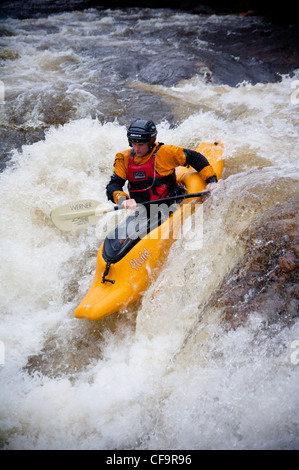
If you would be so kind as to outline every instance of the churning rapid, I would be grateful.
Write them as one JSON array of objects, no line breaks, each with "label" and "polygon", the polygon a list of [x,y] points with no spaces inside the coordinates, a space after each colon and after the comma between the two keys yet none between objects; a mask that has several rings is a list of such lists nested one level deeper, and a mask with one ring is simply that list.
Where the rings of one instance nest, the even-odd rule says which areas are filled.
[{"label": "churning rapid", "polygon": [[[299,415],[298,226],[299,179],[298,153],[299,64],[293,28],[282,30],[255,17],[207,16],[169,10],[89,10],[18,19],[12,17],[0,22],[2,100],[0,105],[3,167],[0,190],[1,218],[0,437],[2,449],[297,449],[299,445]],[[50,210],[71,201],[93,198],[106,203],[105,188],[112,172],[115,152],[127,148],[126,127],[132,118],[142,116],[153,118],[158,126],[158,141],[194,149],[201,141],[223,141],[225,161],[222,183],[203,204],[203,248],[188,249],[186,236],[175,241],[160,271],[140,302],[129,309],[96,322],[74,319],[73,312],[93,282],[98,247],[115,220],[107,215],[83,231],[62,233],[51,223]]]}]

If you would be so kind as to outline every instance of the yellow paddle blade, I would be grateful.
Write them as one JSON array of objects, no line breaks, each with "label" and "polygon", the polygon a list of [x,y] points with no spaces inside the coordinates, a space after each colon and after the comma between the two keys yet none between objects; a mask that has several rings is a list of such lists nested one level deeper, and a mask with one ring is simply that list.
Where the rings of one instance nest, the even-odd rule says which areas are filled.
[{"label": "yellow paddle blade", "polygon": [[97,222],[98,218],[110,211],[115,211],[114,207],[107,203],[108,204],[101,203],[95,200],[84,200],[72,202],[54,209],[51,213],[51,218],[56,227],[63,231],[70,231],[84,228]]}]

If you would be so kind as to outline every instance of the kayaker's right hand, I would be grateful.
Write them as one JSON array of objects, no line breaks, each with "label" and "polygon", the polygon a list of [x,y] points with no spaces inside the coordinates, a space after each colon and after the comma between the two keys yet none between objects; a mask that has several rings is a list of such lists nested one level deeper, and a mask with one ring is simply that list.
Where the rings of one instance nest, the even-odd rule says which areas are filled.
[{"label": "kayaker's right hand", "polygon": [[135,200],[136,199],[128,199],[124,201],[123,202],[122,204],[126,209],[131,210],[136,210],[137,206],[137,204]]}]

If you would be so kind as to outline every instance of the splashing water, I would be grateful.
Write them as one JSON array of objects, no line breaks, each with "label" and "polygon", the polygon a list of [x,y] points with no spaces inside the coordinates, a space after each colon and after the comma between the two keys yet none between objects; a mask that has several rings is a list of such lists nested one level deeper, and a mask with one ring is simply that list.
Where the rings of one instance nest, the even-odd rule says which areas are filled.
[{"label": "splashing water", "polygon": [[[0,411],[2,448],[14,449],[298,449],[298,347],[299,333],[296,271],[297,267],[298,225],[296,209],[298,205],[298,105],[293,85],[299,74],[285,75],[278,82],[231,84],[205,81],[202,75],[185,73],[174,83],[154,83],[143,76],[127,77],[129,92],[156,98],[169,114],[156,115],[159,141],[194,149],[201,141],[221,139],[225,150],[225,168],[221,185],[204,204],[203,249],[194,251],[185,249],[185,238],[175,242],[161,271],[140,302],[129,309],[98,322],[73,319],[74,310],[92,283],[103,220],[83,232],[61,233],[51,224],[50,211],[68,201],[90,198],[105,202],[105,188],[112,171],[115,152],[127,148],[125,124],[116,119],[104,122],[100,115],[86,115],[79,99],[77,111],[58,126],[49,120],[44,138],[12,151],[10,163],[1,175],[1,324],[0,333],[2,361],[0,365],[1,402]],[[92,71],[81,41],[91,37],[90,29],[114,25],[113,37],[124,44],[118,36],[123,25],[110,12],[94,21],[95,11],[52,15],[45,22],[52,34],[39,43],[41,55],[32,54],[31,64],[39,61],[33,81],[54,80],[57,72],[65,87],[70,76],[76,82],[85,69],[75,68],[71,75],[74,51],[60,50],[54,36],[64,34],[69,41],[72,28],[80,24],[82,38],[78,39],[77,52],[89,71],[86,81],[92,81]],[[137,29],[148,36],[151,30],[145,28],[146,18],[136,17]],[[19,22],[27,39],[26,24],[36,26],[39,20]],[[189,15],[174,14],[180,28]],[[84,107],[95,99],[84,94]],[[14,57],[14,67],[21,67],[20,59]],[[30,109],[30,119],[40,120]],[[43,47],[53,40],[52,50]],[[130,30],[124,35],[130,43]],[[40,75],[43,68],[50,73]]]}]

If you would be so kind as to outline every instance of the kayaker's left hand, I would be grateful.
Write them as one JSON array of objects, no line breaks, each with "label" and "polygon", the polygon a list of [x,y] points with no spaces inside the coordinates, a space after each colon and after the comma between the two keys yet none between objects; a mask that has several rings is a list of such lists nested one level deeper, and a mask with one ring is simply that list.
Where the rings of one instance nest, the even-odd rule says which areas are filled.
[{"label": "kayaker's left hand", "polygon": [[137,204],[135,200],[136,199],[128,199],[124,201],[123,201],[122,205],[128,210],[136,210],[137,206]]}]

